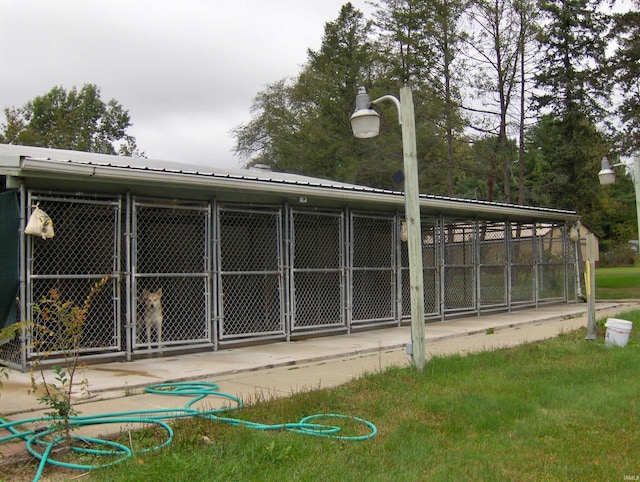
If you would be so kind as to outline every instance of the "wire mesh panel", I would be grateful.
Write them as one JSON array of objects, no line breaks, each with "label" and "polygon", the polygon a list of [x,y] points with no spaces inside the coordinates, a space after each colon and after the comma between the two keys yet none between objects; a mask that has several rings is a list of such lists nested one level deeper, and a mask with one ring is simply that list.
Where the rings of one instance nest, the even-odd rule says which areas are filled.
[{"label": "wire mesh panel", "polygon": [[[422,245],[423,275],[424,305],[425,318],[440,317],[440,295],[439,264],[440,232],[438,220],[434,218],[422,218],[421,223]],[[400,258],[402,315],[403,319],[409,318],[411,314],[409,266],[408,247],[407,242],[403,241],[400,235]]]},{"label": "wire mesh panel", "polygon": [[523,223],[511,223],[510,256],[510,295],[511,305],[517,306],[535,303],[535,266],[534,262],[535,230],[533,224]]},{"label": "wire mesh panel", "polygon": [[444,240],[444,264],[443,268],[444,290],[443,298],[445,313],[475,310],[476,303],[475,274],[475,259],[474,242],[476,235],[476,224],[472,222],[449,220],[444,220],[442,236]]},{"label": "wire mesh panel", "polygon": [[[32,283],[34,302],[37,308],[33,310],[32,320],[36,328],[32,328],[28,346],[30,355],[38,357],[45,354],[49,356],[68,356],[77,350],[80,354],[97,354],[102,352],[120,349],[118,341],[119,333],[114,321],[117,317],[117,307],[114,295],[117,289],[117,278],[113,278],[103,287],[93,295],[89,304],[85,304],[98,280],[89,278],[77,278],[49,279],[45,278],[36,280]],[[87,318],[83,321],[62,305],[70,302],[74,306],[79,308],[88,307]],[[76,342],[72,334],[74,329],[70,323],[81,323],[82,332]]]},{"label": "wire mesh panel", "polygon": [[37,205],[51,217],[54,224],[55,236],[47,240],[27,235],[28,260],[27,265],[28,286],[27,303],[30,319],[35,324],[28,333],[27,348],[28,356],[59,355],[67,351],[63,318],[43,316],[39,309],[52,306],[55,299],[60,305],[68,302],[82,308],[94,285],[102,278],[108,275],[113,278],[93,297],[87,317],[83,324],[83,332],[78,349],[82,353],[114,352],[121,349],[119,272],[121,264],[120,234],[121,202],[120,198],[90,198],[29,192],[29,205]]},{"label": "wire mesh panel", "polygon": [[132,335],[134,349],[157,349],[188,344],[211,342],[210,318],[210,208],[208,204],[185,203],[134,199],[132,224],[133,278],[134,315]]},{"label": "wire mesh panel", "polygon": [[564,258],[566,253],[564,225],[548,224],[541,223],[536,225],[536,237],[538,276],[538,299],[541,301],[548,301],[561,299],[565,299],[565,263]]},{"label": "wire mesh panel", "polygon": [[479,222],[478,228],[479,278],[479,290],[478,299],[480,307],[504,307],[507,303],[507,235],[505,223]]},{"label": "wire mesh panel", "polygon": [[290,215],[291,262],[292,280],[291,285],[292,313],[291,328],[293,332],[342,328],[346,327],[345,314],[345,289],[344,242],[343,238],[344,228],[344,218],[342,212],[323,212],[296,210],[291,210]]},{"label": "wire mesh panel", "polygon": [[237,207],[218,207],[219,255],[218,289],[220,290],[218,298],[221,302],[219,326],[219,340],[278,335],[285,335],[284,310],[284,284],[282,250],[282,216],[280,210],[268,209],[263,210]]},{"label": "wire mesh panel", "polygon": [[351,278],[351,320],[352,324],[391,321],[395,319],[395,280],[394,245],[395,217],[381,217],[352,214],[351,219],[352,241],[351,245],[352,255]]}]

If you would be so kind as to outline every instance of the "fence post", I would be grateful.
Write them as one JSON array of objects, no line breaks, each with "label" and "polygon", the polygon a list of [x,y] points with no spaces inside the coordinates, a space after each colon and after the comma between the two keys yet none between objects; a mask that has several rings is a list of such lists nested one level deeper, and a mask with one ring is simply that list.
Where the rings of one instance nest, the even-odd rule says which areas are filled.
[{"label": "fence post", "polygon": [[592,232],[586,235],[586,247],[585,280],[587,300],[588,305],[587,308],[587,340],[596,340],[595,309],[595,260],[596,256],[595,249],[595,236]]}]

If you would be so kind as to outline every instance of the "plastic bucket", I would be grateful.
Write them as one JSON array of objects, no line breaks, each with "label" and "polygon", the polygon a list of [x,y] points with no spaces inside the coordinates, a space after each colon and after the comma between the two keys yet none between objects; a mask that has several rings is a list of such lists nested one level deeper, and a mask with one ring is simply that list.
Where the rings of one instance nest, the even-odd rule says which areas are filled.
[{"label": "plastic bucket", "polygon": [[633,324],[629,321],[613,318],[608,318],[605,324],[606,329],[605,340],[605,344],[609,346],[619,346],[623,347],[627,345]]}]

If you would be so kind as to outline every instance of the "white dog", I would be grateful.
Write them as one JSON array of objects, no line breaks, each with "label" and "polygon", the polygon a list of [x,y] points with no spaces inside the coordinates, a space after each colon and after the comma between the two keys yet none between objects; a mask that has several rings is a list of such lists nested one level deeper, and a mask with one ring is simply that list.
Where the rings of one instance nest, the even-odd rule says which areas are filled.
[{"label": "white dog", "polygon": [[155,331],[157,343],[157,347],[161,348],[162,334],[163,312],[161,299],[162,295],[162,288],[157,289],[154,293],[144,289],[142,298],[144,303],[142,320],[146,329],[148,347],[151,348],[152,339],[151,338],[151,334],[152,330]]}]

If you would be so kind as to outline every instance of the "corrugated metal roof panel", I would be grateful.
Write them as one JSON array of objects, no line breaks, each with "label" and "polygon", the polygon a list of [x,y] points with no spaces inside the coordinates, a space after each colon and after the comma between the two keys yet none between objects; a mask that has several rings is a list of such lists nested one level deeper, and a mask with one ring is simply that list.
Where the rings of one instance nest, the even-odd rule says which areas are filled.
[{"label": "corrugated metal roof panel", "polygon": [[[221,188],[227,183],[234,189],[271,192],[275,189],[289,188],[290,194],[302,195],[311,190],[315,196],[335,197],[337,190],[345,201],[353,200],[376,203],[389,202],[397,204],[403,201],[403,192],[375,188],[293,174],[256,169],[232,169],[144,158],[117,156],[76,151],[0,144],[0,173],[17,176],[28,177],[39,172],[61,172],[100,179],[118,180],[123,183],[135,180],[145,180],[149,182],[207,186]],[[457,213],[469,210],[468,214],[489,213],[515,216],[550,217],[556,219],[578,219],[576,212],[509,204],[420,194],[421,207]]]}]

